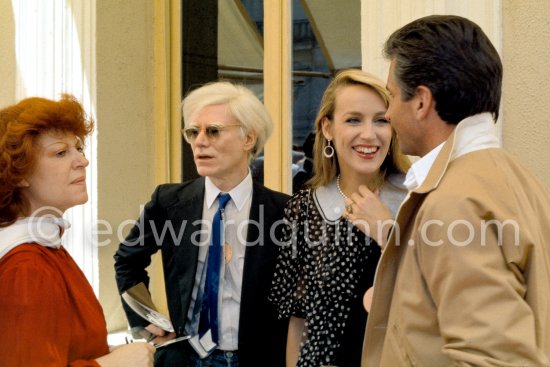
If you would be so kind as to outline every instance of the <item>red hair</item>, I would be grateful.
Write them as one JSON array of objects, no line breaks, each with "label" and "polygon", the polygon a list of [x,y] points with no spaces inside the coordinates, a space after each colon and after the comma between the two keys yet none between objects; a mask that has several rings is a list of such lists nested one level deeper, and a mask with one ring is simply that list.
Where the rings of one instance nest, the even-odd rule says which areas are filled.
[{"label": "red hair", "polygon": [[83,140],[93,131],[93,121],[89,119],[80,103],[72,95],[64,94],[59,101],[35,97],[25,99],[16,104],[0,110],[0,228],[9,225],[16,221],[18,217],[25,214],[28,208],[28,203],[21,191],[19,184],[32,173],[37,157],[37,148],[36,141],[41,134],[52,131],[56,131],[73,134]]}]

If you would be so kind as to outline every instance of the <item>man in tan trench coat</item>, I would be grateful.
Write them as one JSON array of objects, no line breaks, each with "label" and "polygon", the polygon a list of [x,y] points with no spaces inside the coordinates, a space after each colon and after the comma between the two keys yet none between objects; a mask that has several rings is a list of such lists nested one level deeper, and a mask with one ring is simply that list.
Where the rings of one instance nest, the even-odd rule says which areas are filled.
[{"label": "man in tan trench coat", "polygon": [[[502,65],[498,54],[482,30],[470,20],[454,16],[430,16],[412,22],[392,34],[385,44],[384,54],[391,61],[387,86],[393,97],[386,115],[395,129],[403,152],[421,157],[412,167],[405,182],[409,189],[409,195],[401,207],[378,267],[364,345],[362,367],[387,366],[550,366],[550,195],[537,179],[500,147],[495,131],[501,95]],[[363,191],[352,196],[350,219],[368,218],[364,211],[376,200],[376,195]],[[387,238],[383,232],[370,236]],[[373,218],[369,228],[377,228]]]}]

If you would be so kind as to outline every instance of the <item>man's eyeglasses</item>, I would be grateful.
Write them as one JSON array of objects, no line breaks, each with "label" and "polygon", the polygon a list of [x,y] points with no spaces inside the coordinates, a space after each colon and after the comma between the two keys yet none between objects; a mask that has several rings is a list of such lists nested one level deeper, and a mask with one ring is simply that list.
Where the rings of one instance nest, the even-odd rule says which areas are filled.
[{"label": "man's eyeglasses", "polygon": [[[240,127],[243,125],[237,124],[233,124],[229,125],[209,125],[204,128],[204,132],[209,140],[215,140],[219,138],[221,134],[221,132],[227,128],[234,127]],[[190,143],[195,140],[203,129],[199,129],[198,127],[192,126],[194,127],[189,127],[182,130],[182,134],[187,142]]]}]

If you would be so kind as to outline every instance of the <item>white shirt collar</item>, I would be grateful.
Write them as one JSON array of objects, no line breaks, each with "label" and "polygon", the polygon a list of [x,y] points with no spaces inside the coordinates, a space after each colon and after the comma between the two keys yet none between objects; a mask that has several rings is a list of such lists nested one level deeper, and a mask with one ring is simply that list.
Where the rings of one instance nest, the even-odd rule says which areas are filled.
[{"label": "white shirt collar", "polygon": [[[238,211],[241,211],[246,202],[252,194],[252,190],[253,184],[252,178],[250,170],[247,175],[238,185],[228,192]],[[205,195],[206,201],[208,208],[212,208],[211,207],[221,191],[212,181],[209,177],[205,177]]]},{"label": "white shirt collar", "polygon": [[[494,148],[500,147],[500,142],[496,133],[496,127],[490,113],[486,112],[468,117],[461,121],[457,126],[454,133],[454,144],[450,159],[452,160],[471,152],[483,149]],[[412,165],[406,176],[405,185],[409,190],[413,190],[421,185],[427,176],[436,158],[439,154],[445,142],[443,142],[427,154]]]},{"label": "white shirt collar", "polygon": [[412,164],[406,175],[404,184],[409,191],[414,189],[420,186],[427,176],[429,171],[435,160],[442,148],[445,142],[443,142],[417,161]]}]

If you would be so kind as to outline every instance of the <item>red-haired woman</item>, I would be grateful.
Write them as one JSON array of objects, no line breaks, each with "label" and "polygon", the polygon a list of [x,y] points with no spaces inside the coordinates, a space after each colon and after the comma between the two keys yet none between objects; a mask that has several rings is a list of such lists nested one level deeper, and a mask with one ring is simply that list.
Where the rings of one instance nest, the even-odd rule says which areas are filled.
[{"label": "red-haired woman", "polygon": [[89,164],[83,153],[83,140],[93,129],[93,122],[87,118],[80,104],[72,96],[65,95],[58,101],[31,97],[0,111],[0,326],[0,366],[50,367],[73,366],[152,366],[152,346],[145,343],[136,343],[117,348],[110,353],[106,338],[106,325],[102,309],[84,275],[61,244],[61,237],[68,224],[61,216],[70,207],[87,202],[85,167]]}]

